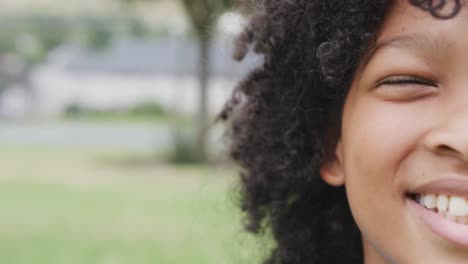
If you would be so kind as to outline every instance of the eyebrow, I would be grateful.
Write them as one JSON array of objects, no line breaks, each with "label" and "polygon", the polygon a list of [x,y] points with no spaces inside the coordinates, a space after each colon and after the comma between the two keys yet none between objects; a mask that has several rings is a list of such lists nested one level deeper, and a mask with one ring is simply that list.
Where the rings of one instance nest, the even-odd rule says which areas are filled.
[{"label": "eyebrow", "polygon": [[412,34],[408,35],[399,35],[379,42],[374,45],[372,45],[370,51],[365,54],[362,65],[365,67],[378,53],[385,49],[394,47],[421,51],[422,50],[427,50],[433,52],[439,50],[440,46],[448,46],[448,43],[443,39],[436,37],[431,37],[425,34]]}]

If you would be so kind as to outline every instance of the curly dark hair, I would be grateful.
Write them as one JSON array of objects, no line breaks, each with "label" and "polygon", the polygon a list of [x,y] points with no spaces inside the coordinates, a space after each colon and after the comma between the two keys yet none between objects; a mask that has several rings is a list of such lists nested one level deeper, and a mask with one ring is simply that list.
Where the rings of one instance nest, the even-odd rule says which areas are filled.
[{"label": "curly dark hair", "polygon": [[[229,125],[227,131],[230,155],[241,168],[241,208],[247,215],[247,230],[256,233],[271,231],[276,244],[265,263],[272,264],[337,263],[363,263],[363,253],[360,232],[352,217],[344,189],[329,186],[321,179],[319,170],[323,163],[334,156],[334,150],[340,134],[342,108],[355,71],[360,60],[375,45],[375,34],[392,0],[261,0],[254,3],[255,12],[245,30],[237,40],[235,57],[241,61],[250,48],[264,57],[264,63],[252,71],[237,87],[220,115]],[[461,9],[460,0],[409,0],[411,4],[429,12],[436,18],[447,19],[456,15]],[[447,14],[447,6],[451,7]]]}]

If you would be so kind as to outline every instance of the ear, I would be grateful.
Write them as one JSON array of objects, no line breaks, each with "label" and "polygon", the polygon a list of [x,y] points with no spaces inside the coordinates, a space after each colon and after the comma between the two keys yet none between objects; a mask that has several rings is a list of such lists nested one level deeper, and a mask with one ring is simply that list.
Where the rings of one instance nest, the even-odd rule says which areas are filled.
[{"label": "ear", "polygon": [[340,140],[337,145],[335,151],[335,155],[331,159],[327,161],[321,166],[320,170],[320,174],[323,180],[330,185],[337,187],[345,185],[345,179],[343,167],[342,156],[342,144]]}]

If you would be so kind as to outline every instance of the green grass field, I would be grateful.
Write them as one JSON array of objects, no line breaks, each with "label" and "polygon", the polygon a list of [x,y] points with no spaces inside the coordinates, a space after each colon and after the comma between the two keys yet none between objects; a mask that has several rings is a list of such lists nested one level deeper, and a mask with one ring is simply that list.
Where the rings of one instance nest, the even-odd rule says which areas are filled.
[{"label": "green grass field", "polygon": [[133,263],[192,264],[258,263],[268,250],[260,242],[242,231],[240,214],[235,204],[234,173],[233,169],[204,167],[173,167],[160,163],[138,162],[150,156],[144,153],[126,153],[107,151],[28,147],[0,146],[0,263],[15,264],[101,263],[106,264]]}]

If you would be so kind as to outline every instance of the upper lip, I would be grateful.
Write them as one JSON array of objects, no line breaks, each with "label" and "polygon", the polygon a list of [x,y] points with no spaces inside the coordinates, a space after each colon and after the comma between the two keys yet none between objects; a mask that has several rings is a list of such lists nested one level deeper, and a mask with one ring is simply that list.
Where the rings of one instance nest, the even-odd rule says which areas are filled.
[{"label": "upper lip", "polygon": [[416,194],[441,194],[455,196],[459,196],[463,197],[468,198],[468,179],[460,180],[462,179],[441,179],[439,180],[435,180],[420,186],[412,190],[411,189],[411,193]]}]

